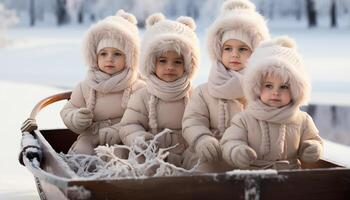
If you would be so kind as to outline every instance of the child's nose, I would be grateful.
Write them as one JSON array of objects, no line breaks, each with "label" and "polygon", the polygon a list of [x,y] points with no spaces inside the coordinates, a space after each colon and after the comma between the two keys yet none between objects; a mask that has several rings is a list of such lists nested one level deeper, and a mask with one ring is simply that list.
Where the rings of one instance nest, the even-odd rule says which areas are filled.
[{"label": "child's nose", "polygon": [[232,52],[232,56],[235,57],[239,58],[238,57],[240,56],[238,51],[237,50],[233,50]]},{"label": "child's nose", "polygon": [[279,89],[274,89],[273,91],[273,95],[279,95],[280,93]]},{"label": "child's nose", "polygon": [[167,69],[170,70],[171,70],[175,67],[174,66],[172,63],[168,63],[167,65]]}]

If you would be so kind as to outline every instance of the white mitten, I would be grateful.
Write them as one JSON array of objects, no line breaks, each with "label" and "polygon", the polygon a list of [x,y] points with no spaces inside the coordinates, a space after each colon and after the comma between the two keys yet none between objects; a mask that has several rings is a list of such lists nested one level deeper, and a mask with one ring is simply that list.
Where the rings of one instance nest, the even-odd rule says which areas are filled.
[{"label": "white mitten", "polygon": [[315,162],[319,160],[322,152],[322,144],[321,146],[320,142],[313,140],[306,140],[308,141],[304,141],[301,146],[301,159],[306,162]]},{"label": "white mitten", "polygon": [[99,130],[98,135],[99,133],[99,144],[102,145],[107,144],[111,145],[116,144],[120,144],[121,142],[121,138],[120,138],[118,129],[115,128],[111,126],[110,127],[106,127]]},{"label": "white mitten", "polygon": [[73,115],[72,124],[73,122],[74,127],[80,130],[84,130],[89,127],[92,123],[93,114],[90,109],[86,108],[78,108]]},{"label": "white mitten", "polygon": [[214,161],[218,161],[221,157],[221,151],[219,141],[215,138],[211,136],[206,135],[201,137],[200,137],[195,147],[195,151],[200,155],[200,157],[210,162]]},{"label": "white mitten", "polygon": [[253,161],[257,159],[257,155],[255,151],[250,147],[246,145],[241,145],[235,148],[234,148],[231,154],[231,157],[232,161],[234,164],[235,165],[241,169],[245,169],[249,167],[252,161]]}]

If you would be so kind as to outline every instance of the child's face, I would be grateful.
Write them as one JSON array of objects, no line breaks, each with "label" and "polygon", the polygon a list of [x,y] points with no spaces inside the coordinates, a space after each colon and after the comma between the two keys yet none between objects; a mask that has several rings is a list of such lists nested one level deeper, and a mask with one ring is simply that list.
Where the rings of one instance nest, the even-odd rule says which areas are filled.
[{"label": "child's face", "polygon": [[252,50],[244,43],[239,40],[234,39],[230,39],[223,44],[222,51],[221,60],[224,66],[228,69],[238,71],[244,68],[247,60],[251,55],[252,54]]},{"label": "child's face", "polygon": [[166,51],[168,52],[162,54],[161,56],[156,59],[156,67],[155,65],[156,76],[160,79],[167,82],[171,82],[176,80],[182,77],[184,73],[185,69],[184,68],[184,61],[183,57],[176,52],[174,51]]},{"label": "child's face", "polygon": [[125,67],[125,54],[121,51],[115,48],[109,47],[107,47],[102,49],[98,52],[97,59],[97,63],[100,70],[106,73],[112,75],[121,72]]},{"label": "child's face", "polygon": [[267,76],[264,81],[262,85],[260,97],[261,101],[265,104],[272,107],[282,107],[290,103],[291,99],[291,92],[288,84],[282,82],[279,78],[272,76]]}]

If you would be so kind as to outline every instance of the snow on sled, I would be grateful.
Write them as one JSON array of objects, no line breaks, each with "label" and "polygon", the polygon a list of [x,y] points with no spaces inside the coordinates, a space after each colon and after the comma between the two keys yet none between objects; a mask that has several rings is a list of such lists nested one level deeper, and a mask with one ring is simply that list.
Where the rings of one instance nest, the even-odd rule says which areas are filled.
[{"label": "snow on sled", "polygon": [[302,163],[302,169],[294,170],[236,170],[224,173],[208,173],[199,175],[162,177],[154,177],[138,179],[107,179],[89,180],[77,177],[67,164],[57,153],[66,153],[78,136],[67,129],[56,129],[38,130],[35,120],[36,115],[46,106],[58,101],[69,99],[71,92],[51,96],[39,102],[34,108],[29,119],[22,125],[22,149],[19,160],[33,174],[39,195],[41,199],[57,200],[62,199],[162,199],[170,200],[175,199],[255,199],[318,199],[350,199],[350,169],[338,164],[324,160],[311,164]]}]

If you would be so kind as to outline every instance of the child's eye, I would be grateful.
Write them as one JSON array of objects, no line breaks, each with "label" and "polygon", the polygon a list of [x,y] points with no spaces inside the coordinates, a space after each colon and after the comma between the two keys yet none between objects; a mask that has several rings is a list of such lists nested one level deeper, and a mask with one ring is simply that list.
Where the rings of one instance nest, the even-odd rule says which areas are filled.
[{"label": "child's eye", "polygon": [[102,56],[106,56],[108,54],[105,52],[101,52],[100,55]]},{"label": "child's eye", "polygon": [[232,48],[230,47],[224,47],[224,51],[232,51]]},{"label": "child's eye", "polygon": [[273,88],[272,84],[265,84],[265,88],[272,89]]},{"label": "child's eye", "polygon": [[239,48],[240,53],[241,52],[248,51],[249,49],[244,47],[240,47],[242,48]]},{"label": "child's eye", "polygon": [[289,86],[287,85],[283,85],[279,87],[282,89],[289,89]]},{"label": "child's eye", "polygon": [[115,52],[114,55],[116,56],[120,56],[123,55],[119,52]]},{"label": "child's eye", "polygon": [[159,62],[164,64],[165,63],[168,61],[165,59],[159,59]]},{"label": "child's eye", "polygon": [[176,63],[175,64],[179,65],[183,64],[183,61],[179,60],[178,60],[174,62]]}]

